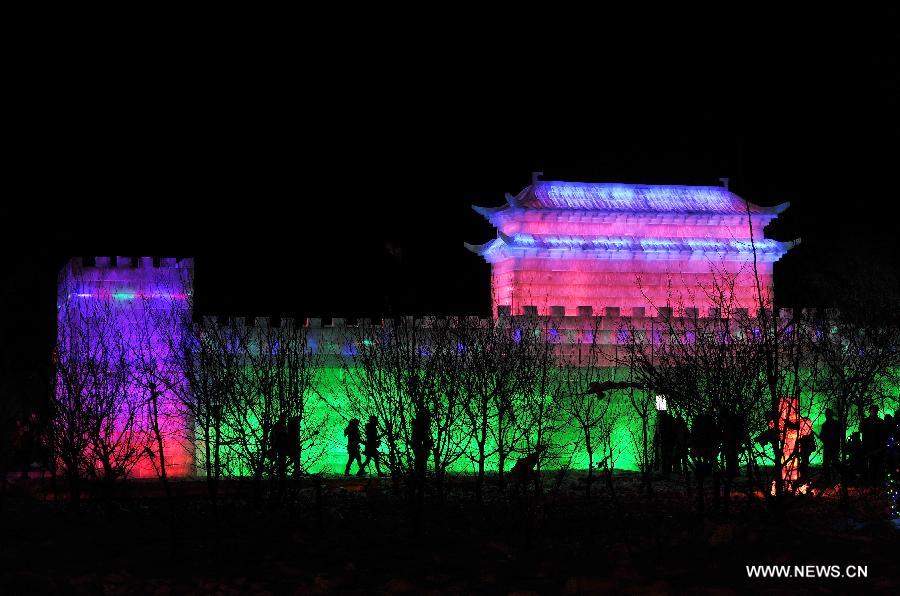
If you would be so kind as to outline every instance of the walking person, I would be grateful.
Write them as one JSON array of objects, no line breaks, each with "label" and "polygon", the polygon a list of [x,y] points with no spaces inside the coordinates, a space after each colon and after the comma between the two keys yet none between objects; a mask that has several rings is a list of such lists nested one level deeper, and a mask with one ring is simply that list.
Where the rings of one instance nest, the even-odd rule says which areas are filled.
[{"label": "walking person", "polygon": [[347,438],[347,443],[348,459],[345,470],[345,476],[349,476],[352,464],[355,459],[359,468],[357,474],[360,475],[364,472],[364,468],[362,462],[360,447],[362,441],[359,426],[360,422],[358,418],[352,418],[349,422],[347,426],[344,430],[344,434]]},{"label": "walking person", "polygon": [[370,462],[374,461],[376,472],[378,476],[384,476],[380,468],[381,453],[377,450],[381,443],[378,428],[378,422],[376,416],[372,415],[365,426],[365,446],[364,453],[366,458],[362,465],[362,469],[367,469]]}]

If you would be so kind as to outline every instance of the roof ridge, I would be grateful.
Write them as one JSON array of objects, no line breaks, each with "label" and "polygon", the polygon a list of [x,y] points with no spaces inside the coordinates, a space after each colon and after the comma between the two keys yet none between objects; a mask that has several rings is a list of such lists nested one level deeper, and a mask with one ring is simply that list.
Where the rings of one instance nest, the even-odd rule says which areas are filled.
[{"label": "roof ridge", "polygon": [[[737,196],[734,192],[720,185],[696,185],[674,184],[659,184],[639,183],[617,182],[576,181],[552,180],[538,180],[535,185],[541,186],[548,184],[561,184],[580,185],[603,186],[623,186],[639,188],[671,188],[702,189],[719,190]],[[534,185],[528,185],[527,189]]]}]

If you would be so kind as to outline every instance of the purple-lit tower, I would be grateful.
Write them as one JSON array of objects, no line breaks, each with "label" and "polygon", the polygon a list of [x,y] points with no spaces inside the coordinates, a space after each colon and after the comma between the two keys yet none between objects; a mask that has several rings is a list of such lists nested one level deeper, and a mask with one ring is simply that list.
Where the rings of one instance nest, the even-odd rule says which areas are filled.
[{"label": "purple-lit tower", "polygon": [[[57,365],[57,401],[69,400],[63,407],[72,407],[72,395],[63,396],[62,392],[79,392],[79,404],[105,412],[109,427],[102,429],[103,445],[97,446],[95,438],[87,438],[85,448],[89,460],[97,459],[95,452],[104,448],[114,453],[108,458],[123,466],[131,477],[152,477],[160,472],[159,462],[164,459],[167,476],[185,476],[193,473],[193,446],[182,439],[191,427],[179,404],[187,391],[177,351],[183,346],[183,332],[191,320],[191,299],[193,280],[193,259],[161,258],[156,264],[152,257],[120,257],[97,257],[92,265],[85,264],[81,258],[73,258],[63,268],[58,276]],[[159,435],[162,439],[163,458],[159,454]]]},{"label": "purple-lit tower", "polygon": [[540,315],[573,316],[615,307],[625,314],[656,316],[660,308],[700,308],[705,316],[707,308],[721,307],[721,301],[709,301],[709,296],[725,280],[734,287],[729,292],[729,307],[754,313],[760,304],[754,268],[758,274],[765,304],[771,303],[773,264],[797,242],[784,243],[764,238],[763,229],[790,205],[762,207],[747,202],[724,187],[709,187],[544,181],[536,179],[516,196],[506,195],[507,204],[496,208],[472,207],[498,229],[498,238],[481,245],[465,245],[492,265],[492,311],[509,308],[512,314],[522,314],[526,307],[535,307]]}]

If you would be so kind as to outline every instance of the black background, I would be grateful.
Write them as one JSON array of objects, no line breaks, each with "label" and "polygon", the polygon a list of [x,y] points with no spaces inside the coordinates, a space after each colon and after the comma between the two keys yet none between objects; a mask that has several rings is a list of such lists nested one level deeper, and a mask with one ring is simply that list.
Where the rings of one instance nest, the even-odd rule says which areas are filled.
[{"label": "black background", "polygon": [[70,255],[196,256],[196,302],[202,312],[304,316],[377,316],[400,313],[489,315],[489,267],[461,245],[488,241],[495,232],[469,205],[497,206],[530,182],[530,171],[543,170],[545,179],[713,185],[727,175],[736,193],[762,206],[791,201],[792,205],[766,232],[778,240],[804,240],[776,266],[776,299],[783,306],[829,306],[842,301],[840,289],[864,280],[873,293],[890,296],[898,275],[898,64],[888,53],[877,53],[833,54],[766,61],[728,60],[702,66],[683,58],[628,65],[622,72],[559,60],[514,67],[506,58],[477,65],[446,60],[408,64],[375,57],[330,64],[310,56],[277,68],[238,62],[211,70],[206,63],[169,70],[149,59],[111,69],[61,59],[28,74],[14,92],[18,107],[10,119],[16,127],[2,222],[3,251],[0,356],[7,377],[44,365],[52,345],[56,272]]}]

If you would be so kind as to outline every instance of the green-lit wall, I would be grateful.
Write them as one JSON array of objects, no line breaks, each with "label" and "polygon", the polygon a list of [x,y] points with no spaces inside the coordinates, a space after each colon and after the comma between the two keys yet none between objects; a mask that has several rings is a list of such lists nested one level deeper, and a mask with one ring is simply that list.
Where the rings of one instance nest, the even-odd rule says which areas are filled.
[{"label": "green-lit wall", "polygon": [[[343,432],[348,418],[353,417],[343,378],[347,373],[343,368],[335,367],[322,369],[320,392],[329,405],[322,405],[334,412],[342,412],[346,418],[336,414],[329,417],[328,433],[329,439],[325,455],[320,464],[320,471],[335,473],[343,473],[348,457],[345,438]],[[563,465],[571,465],[577,469],[587,469],[587,456],[580,444],[580,435],[578,430],[572,429],[555,435],[556,443],[562,446],[555,449],[554,457]],[[624,415],[614,431],[614,443],[624,446],[614,463],[617,468],[634,470],[638,468],[629,427]],[[476,465],[473,459],[477,453],[473,446],[470,458],[462,458],[451,467],[453,472],[473,472]],[[626,416],[627,393],[616,394],[617,405]],[[496,470],[499,461],[496,455],[488,459],[487,466],[488,470]],[[507,469],[513,465],[518,455],[514,454],[507,462]],[[640,425],[637,423],[630,426],[637,434],[640,430]],[[494,446],[489,444],[486,450],[494,452]],[[595,464],[598,459],[595,452]],[[353,472],[357,469],[354,463]]]},{"label": "green-lit wall", "polygon": [[[318,389],[322,401],[317,401],[313,417],[325,422],[320,443],[321,456],[317,455],[309,464],[309,472],[343,473],[347,459],[346,440],[343,433],[347,420],[355,415],[347,393],[349,384],[344,382],[347,371],[341,366],[321,368]],[[613,431],[613,443],[617,446],[614,464],[617,469],[637,470],[641,428],[639,419],[633,415],[627,391],[612,393],[613,408],[618,408],[620,413]],[[571,466],[575,469],[587,469],[587,457],[581,444],[579,431],[574,428],[566,428],[554,436],[552,456],[558,466]],[[818,432],[824,419],[825,408],[822,396],[805,394],[802,400],[803,415],[812,419],[814,431]],[[463,457],[451,469],[456,472],[471,472],[476,468],[472,459]],[[497,470],[497,459],[495,455],[488,460],[488,470]],[[507,462],[507,467],[511,466],[519,455],[514,453]],[[239,473],[240,466],[232,464],[230,473]],[[813,458],[813,463],[821,462],[821,450]],[[475,449],[471,447],[470,452],[474,458]],[[595,453],[595,462],[601,457]]]}]

